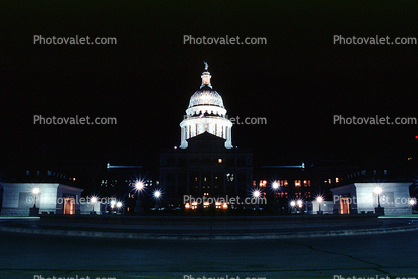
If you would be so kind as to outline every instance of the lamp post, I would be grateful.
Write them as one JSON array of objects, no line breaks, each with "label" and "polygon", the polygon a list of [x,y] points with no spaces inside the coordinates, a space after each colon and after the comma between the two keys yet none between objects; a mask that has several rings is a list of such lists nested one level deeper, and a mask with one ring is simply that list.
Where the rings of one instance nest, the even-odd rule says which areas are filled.
[{"label": "lamp post", "polygon": [[142,199],[141,201],[140,194],[144,188],[144,183],[141,181],[137,181],[135,184],[135,189],[137,192],[137,198],[136,205],[134,211],[135,213],[142,214],[143,212]]},{"label": "lamp post", "polygon": [[119,213],[119,210],[122,208],[123,204],[123,203],[119,201],[119,202],[116,203],[117,213]]},{"label": "lamp post", "polygon": [[385,208],[381,207],[380,202],[380,196],[382,192],[383,192],[381,187],[379,186],[378,186],[374,188],[374,192],[377,196],[378,200],[378,206],[379,207],[375,208],[375,214],[382,215],[384,215],[384,209]]},{"label": "lamp post", "polygon": [[109,214],[113,214],[113,210],[116,204],[116,200],[112,199],[110,203],[110,207]]},{"label": "lamp post", "polygon": [[300,199],[299,198],[296,202],[297,205],[299,209],[299,212],[301,210],[303,205],[303,201]]},{"label": "lamp post", "polygon": [[34,204],[32,208],[29,208],[29,216],[37,216],[39,213],[39,208],[36,207],[36,196],[40,193],[40,189],[36,187],[32,189],[32,193],[34,197]]},{"label": "lamp post", "polygon": [[296,205],[296,203],[293,199],[291,202],[290,200],[290,205],[291,213],[295,213],[293,212]]},{"label": "lamp post", "polygon": [[374,192],[377,196],[378,198],[378,208],[379,208],[381,207],[380,202],[380,195],[382,192],[382,188],[380,187],[375,187]]},{"label": "lamp post", "polygon": [[98,198],[94,196],[90,198],[92,199],[90,200],[92,205],[92,210],[91,214],[95,214],[94,206],[95,204],[98,200]]},{"label": "lamp post", "polygon": [[322,214],[321,207],[321,203],[323,202],[323,198],[320,196],[319,195],[316,199],[317,202],[319,207],[318,214]]},{"label": "lamp post", "polygon": [[159,190],[155,190],[154,193],[154,197],[156,200],[156,204],[155,206],[156,210],[159,210],[159,199],[161,196],[161,191]]},{"label": "lamp post", "polygon": [[32,207],[36,208],[36,197],[39,193],[40,192],[39,188],[34,188],[32,189],[32,193],[34,196],[34,206]]},{"label": "lamp post", "polygon": [[260,190],[254,190],[253,193],[253,198],[257,199],[256,200],[256,210],[260,209],[259,208],[259,198],[261,195],[261,194]]},{"label": "lamp post", "polygon": [[274,193],[274,210],[278,212],[280,211],[279,208],[279,206],[277,198],[277,192],[279,188],[279,183],[276,181],[274,181],[272,185],[272,186]]}]

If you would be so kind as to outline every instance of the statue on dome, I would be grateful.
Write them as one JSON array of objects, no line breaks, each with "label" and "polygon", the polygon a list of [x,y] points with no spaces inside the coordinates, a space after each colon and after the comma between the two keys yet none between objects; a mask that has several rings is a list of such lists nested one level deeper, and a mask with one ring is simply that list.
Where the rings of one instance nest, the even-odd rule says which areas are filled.
[{"label": "statue on dome", "polygon": [[208,63],[204,61],[205,67],[205,71],[209,70],[208,69]]}]

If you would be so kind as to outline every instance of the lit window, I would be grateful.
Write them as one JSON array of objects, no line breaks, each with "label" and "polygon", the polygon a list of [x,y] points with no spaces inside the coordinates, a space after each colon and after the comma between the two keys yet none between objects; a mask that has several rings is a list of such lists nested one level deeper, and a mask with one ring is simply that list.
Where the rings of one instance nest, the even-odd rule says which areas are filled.
[{"label": "lit window", "polygon": [[295,187],[300,187],[301,185],[301,181],[299,180],[295,180]]},{"label": "lit window", "polygon": [[260,180],[259,187],[266,187],[267,183],[267,180]]},{"label": "lit window", "polygon": [[288,185],[288,181],[286,180],[284,180],[284,186],[287,186]]},{"label": "lit window", "polygon": [[336,177],[336,183],[339,183],[339,179],[340,178]]},{"label": "lit window", "polygon": [[222,163],[222,159],[218,159],[218,163]]}]

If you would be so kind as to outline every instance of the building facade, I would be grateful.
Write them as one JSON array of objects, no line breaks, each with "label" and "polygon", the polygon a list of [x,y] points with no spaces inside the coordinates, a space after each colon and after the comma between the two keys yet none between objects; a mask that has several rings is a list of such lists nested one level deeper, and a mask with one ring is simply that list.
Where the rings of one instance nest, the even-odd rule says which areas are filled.
[{"label": "building facade", "polygon": [[210,81],[211,76],[207,70],[207,66],[205,62],[205,70],[202,75],[202,83],[200,89],[191,96],[185,119],[180,123],[181,131],[181,143],[179,149],[163,150],[160,155],[159,179],[161,187],[166,195],[166,202],[176,207],[191,206],[185,202],[185,196],[202,197],[245,197],[251,194],[253,166],[253,155],[251,150],[233,148],[231,133],[232,122],[226,118],[226,113],[221,96],[212,88]]},{"label": "building facade", "polygon": [[58,183],[1,183],[3,190],[3,200],[1,212],[2,215],[17,216],[28,216],[31,208],[38,208],[40,214],[80,214],[80,201],[82,189]]}]

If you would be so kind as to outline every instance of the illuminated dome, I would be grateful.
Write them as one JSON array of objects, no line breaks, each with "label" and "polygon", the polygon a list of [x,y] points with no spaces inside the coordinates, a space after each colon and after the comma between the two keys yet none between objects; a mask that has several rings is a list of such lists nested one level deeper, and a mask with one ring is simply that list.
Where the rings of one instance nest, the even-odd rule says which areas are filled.
[{"label": "illuminated dome", "polygon": [[204,105],[210,105],[217,106],[223,108],[224,108],[222,99],[220,95],[214,90],[207,85],[205,84],[201,89],[195,92],[190,99],[189,105],[189,109],[195,106]]},{"label": "illuminated dome", "polygon": [[224,107],[222,97],[214,90],[212,88],[210,81],[211,76],[207,69],[209,67],[205,61],[205,71],[201,74],[202,82],[199,90],[198,90],[191,96],[185,119],[180,124],[181,130],[181,141],[180,148],[185,149],[187,148],[188,144],[187,140],[202,133],[207,132],[221,138],[225,139],[225,148],[229,149],[232,148],[231,137],[231,132],[232,122],[226,118],[226,110]]}]

